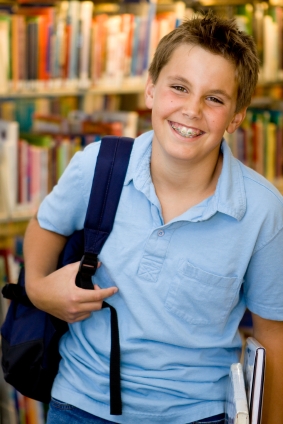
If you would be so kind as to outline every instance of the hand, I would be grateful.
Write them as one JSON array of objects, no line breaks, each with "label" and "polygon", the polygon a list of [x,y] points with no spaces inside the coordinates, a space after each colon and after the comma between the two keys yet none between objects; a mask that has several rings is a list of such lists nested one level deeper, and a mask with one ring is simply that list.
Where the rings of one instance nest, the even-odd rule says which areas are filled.
[{"label": "hand", "polygon": [[32,292],[28,292],[29,298],[36,307],[69,323],[73,323],[88,318],[92,312],[101,309],[103,300],[113,295],[118,291],[118,287],[113,287],[104,289],[100,289],[96,284],[93,290],[87,290],[80,288],[75,285],[75,280],[79,267],[79,261],[57,270],[46,277],[37,279],[36,284],[32,284],[33,288]]}]

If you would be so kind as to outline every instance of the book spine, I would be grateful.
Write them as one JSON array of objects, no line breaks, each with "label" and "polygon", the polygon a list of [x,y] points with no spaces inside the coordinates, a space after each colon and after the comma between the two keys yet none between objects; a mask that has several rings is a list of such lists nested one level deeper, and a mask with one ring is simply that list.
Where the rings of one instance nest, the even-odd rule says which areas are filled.
[{"label": "book spine", "polygon": [[89,67],[90,51],[91,33],[91,29],[93,10],[93,3],[90,1],[84,1],[81,5],[81,23],[80,44],[81,48],[80,49],[79,73],[79,77],[82,82],[89,80]]},{"label": "book spine", "polygon": [[70,30],[69,55],[68,79],[72,80],[78,78],[78,51],[79,29],[80,6],[80,2],[76,0],[73,0],[69,2],[68,21]]}]

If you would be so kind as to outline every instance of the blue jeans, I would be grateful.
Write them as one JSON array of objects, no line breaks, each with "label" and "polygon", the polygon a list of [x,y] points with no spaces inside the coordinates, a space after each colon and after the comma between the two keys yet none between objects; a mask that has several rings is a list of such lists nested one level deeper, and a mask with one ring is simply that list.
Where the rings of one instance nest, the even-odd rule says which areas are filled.
[{"label": "blue jeans", "polygon": [[[49,407],[48,415],[46,424],[110,424],[116,423],[113,421],[109,421],[95,416],[78,408],[63,402],[57,400],[52,398]],[[225,424],[224,413],[219,415],[197,421],[187,424],[199,424],[203,423],[208,424]],[[149,422],[144,424],[150,424]]]}]

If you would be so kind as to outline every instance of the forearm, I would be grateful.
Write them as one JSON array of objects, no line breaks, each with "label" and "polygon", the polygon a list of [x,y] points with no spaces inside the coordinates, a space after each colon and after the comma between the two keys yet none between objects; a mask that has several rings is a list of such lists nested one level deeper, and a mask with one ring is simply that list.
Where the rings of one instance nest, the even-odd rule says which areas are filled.
[{"label": "forearm", "polygon": [[31,221],[27,229],[24,242],[25,274],[26,290],[29,298],[36,307],[70,323],[82,320],[88,318],[93,311],[100,310],[104,299],[112,295],[117,292],[117,287],[111,287],[104,289],[95,286],[95,290],[83,290],[75,285],[75,280],[79,266],[79,262],[67,265],[57,270],[57,265],[59,256],[66,242],[66,238],[58,234],[42,229],[37,221],[34,217]]},{"label": "forearm", "polygon": [[266,348],[266,367],[264,391],[263,413],[262,420],[262,424],[274,424],[283,423],[283,405],[282,401],[283,385],[283,322],[269,321],[253,315],[254,327],[254,337]]},{"label": "forearm", "polygon": [[36,295],[38,286],[37,282],[42,278],[47,276],[56,270],[59,256],[66,242],[66,237],[50,231],[41,228],[36,218],[32,218],[27,229],[24,240],[24,245],[25,277],[26,287],[28,294]]}]

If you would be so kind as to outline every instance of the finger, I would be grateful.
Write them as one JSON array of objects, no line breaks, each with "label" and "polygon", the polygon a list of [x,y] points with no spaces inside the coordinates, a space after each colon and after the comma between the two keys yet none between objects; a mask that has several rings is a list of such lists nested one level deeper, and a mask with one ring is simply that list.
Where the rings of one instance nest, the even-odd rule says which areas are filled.
[{"label": "finger", "polygon": [[118,288],[116,287],[109,287],[111,288],[100,289],[102,288],[97,289],[93,292],[94,296],[94,301],[98,301],[103,300],[108,297],[110,297],[118,292]]},{"label": "finger", "polygon": [[107,298],[110,297],[118,292],[118,288],[116,287],[109,287],[111,288],[107,288],[103,289],[97,288],[94,290],[83,290],[83,291],[80,289],[82,293],[82,302],[97,302],[102,301]]}]

